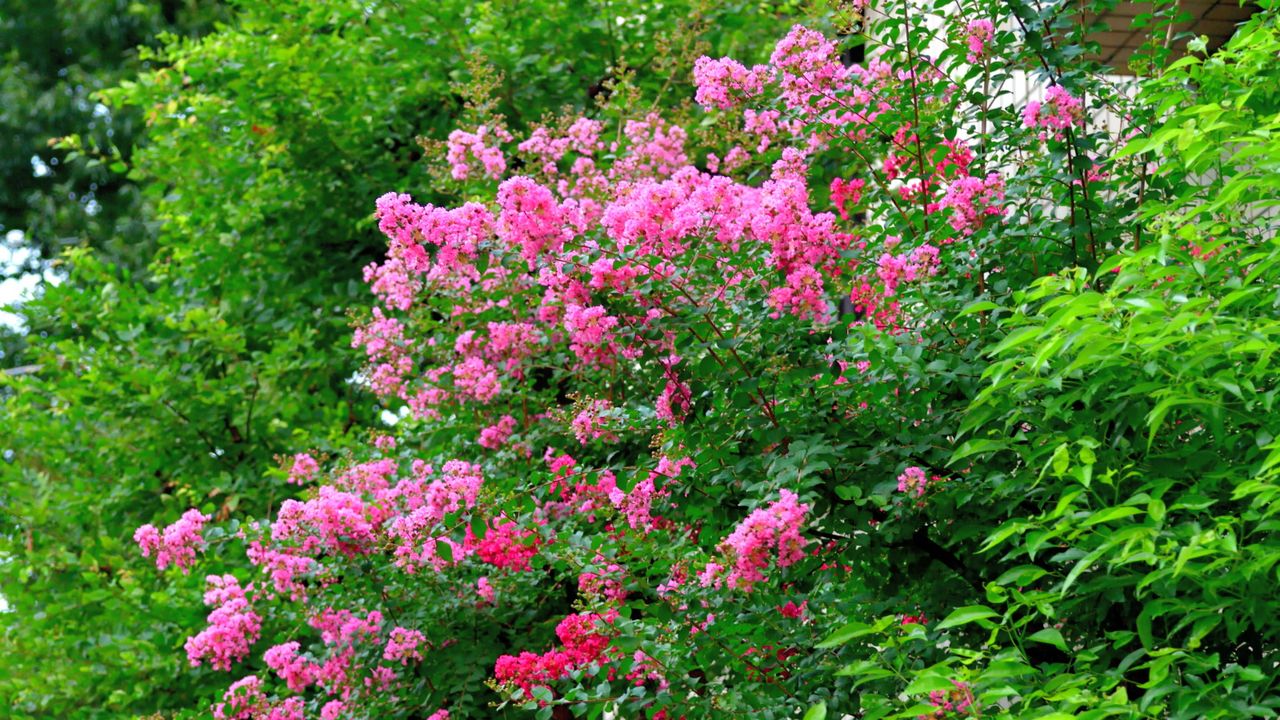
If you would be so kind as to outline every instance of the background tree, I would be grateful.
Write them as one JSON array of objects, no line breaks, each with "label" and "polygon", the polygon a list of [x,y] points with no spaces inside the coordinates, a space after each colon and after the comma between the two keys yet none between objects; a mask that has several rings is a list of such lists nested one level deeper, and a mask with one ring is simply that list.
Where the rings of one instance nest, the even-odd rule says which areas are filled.
[{"label": "background tree", "polygon": [[[135,109],[105,107],[93,95],[146,68],[136,48],[157,43],[159,35],[197,36],[212,30],[215,22],[230,15],[222,2],[94,0],[82,2],[33,2],[6,0],[0,4],[0,48],[4,48],[0,78],[0,236],[4,251],[0,281],[17,278],[37,282],[65,247],[88,244],[105,256],[136,269],[146,264],[155,237],[138,185],[101,159],[111,153],[130,159],[140,130],[140,113]],[[5,328],[0,350],[7,366],[15,365],[22,335]],[[72,133],[81,135],[90,153],[73,156],[69,149],[56,146],[56,139]]]}]

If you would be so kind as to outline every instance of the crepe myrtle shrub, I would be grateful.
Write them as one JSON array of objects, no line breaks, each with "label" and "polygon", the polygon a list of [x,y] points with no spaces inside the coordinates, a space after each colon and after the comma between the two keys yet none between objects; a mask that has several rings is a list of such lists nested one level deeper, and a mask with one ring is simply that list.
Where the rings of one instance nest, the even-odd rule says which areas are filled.
[{"label": "crepe myrtle shrub", "polygon": [[[185,644],[194,671],[226,673],[228,690],[211,705],[215,718],[386,717],[798,717],[1063,717],[1096,706],[1134,717],[1168,709],[1146,693],[1155,681],[1195,688],[1199,676],[1159,674],[1179,645],[1163,643],[1138,656],[1132,640],[1154,626],[1114,598],[1136,589],[1095,583],[1069,532],[1033,537],[1031,519],[1101,490],[1087,482],[1067,501],[1047,484],[1100,452],[1104,438],[1071,437],[1045,471],[1022,455],[995,452],[1039,429],[1031,417],[996,428],[999,411],[970,411],[971,401],[1070,346],[1067,337],[1016,363],[992,358],[1028,339],[1024,291],[1085,274],[1101,289],[1116,278],[1109,257],[1139,249],[1134,212],[1144,187],[1163,194],[1160,163],[1115,149],[1150,130],[1148,106],[1123,97],[1081,62],[1074,8],[966,5],[959,14],[885,3],[868,28],[854,21],[842,40],[799,25],[779,41],[768,63],[749,67],[729,58],[703,57],[693,71],[702,118],[681,124],[642,109],[620,122],[571,116],[517,134],[496,115],[451,134],[436,160],[442,177],[463,185],[468,201],[449,208],[423,205],[394,188],[376,202],[376,222],[389,241],[386,259],[365,269],[373,305],[359,314],[352,341],[369,359],[360,379],[380,397],[390,423],[359,452],[318,463],[307,451],[285,462],[298,491],[269,517],[213,523],[201,535],[152,529],[140,535],[155,550],[158,535],[181,568],[209,574],[209,623]],[[1051,301],[1038,306],[1065,333],[1071,317]],[[1142,470],[1135,463],[1110,470],[1107,488]],[[1094,525],[1138,513],[1114,510],[1079,520]],[[1025,531],[1025,553],[992,551]],[[866,43],[865,63],[846,62],[855,44]],[[1103,112],[1126,120],[1118,131],[1098,120]],[[1237,663],[1240,682],[1262,672]]]}]

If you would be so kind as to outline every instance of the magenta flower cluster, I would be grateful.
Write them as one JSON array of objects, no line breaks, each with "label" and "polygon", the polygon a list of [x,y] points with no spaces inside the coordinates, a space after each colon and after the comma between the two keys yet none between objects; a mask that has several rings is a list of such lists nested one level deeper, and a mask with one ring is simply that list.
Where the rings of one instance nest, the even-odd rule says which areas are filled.
[{"label": "magenta flower cluster", "polygon": [[183,514],[179,520],[165,527],[162,533],[150,524],[143,525],[135,531],[133,539],[139,546],[144,557],[150,557],[154,555],[157,568],[163,570],[172,564],[187,573],[195,562],[197,552],[207,547],[201,531],[211,517],[191,508]]},{"label": "magenta flower cluster", "polygon": [[1040,130],[1039,137],[1044,140],[1050,137],[1059,141],[1072,127],[1084,125],[1084,108],[1081,100],[1059,85],[1053,85],[1046,90],[1044,102],[1030,101],[1025,108],[1023,115],[1024,125],[1029,128]]}]

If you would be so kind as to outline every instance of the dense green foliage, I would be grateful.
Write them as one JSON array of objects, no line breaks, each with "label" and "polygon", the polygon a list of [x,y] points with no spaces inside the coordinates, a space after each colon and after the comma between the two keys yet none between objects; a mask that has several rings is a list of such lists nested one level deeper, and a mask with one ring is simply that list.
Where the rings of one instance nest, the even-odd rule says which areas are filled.
[{"label": "dense green foliage", "polygon": [[[94,100],[95,93],[147,68],[136,48],[155,44],[162,33],[190,36],[206,33],[227,14],[223,3],[182,0],[131,3],[127,0],[82,0],[74,2],[7,0],[0,4],[0,165],[0,280],[21,278],[28,282],[45,272],[65,248],[88,244],[105,257],[133,268],[142,267],[150,257],[154,235],[140,187],[102,160],[112,155],[131,158],[141,126],[137,110],[110,109]],[[22,336],[0,325],[0,354],[6,366],[21,365]],[[78,133],[84,151],[75,153],[59,145],[59,137]]]},{"label": "dense green foliage", "polygon": [[[181,634],[200,620],[196,581],[175,590],[129,570],[135,526],[197,505],[224,516],[238,509],[262,512],[280,502],[280,478],[263,479],[277,455],[301,446],[337,449],[376,417],[349,380],[358,365],[349,345],[347,309],[357,297],[360,268],[380,253],[370,218],[372,200],[391,186],[434,192],[415,137],[440,137],[464,114],[469,66],[497,70],[496,108],[519,126],[566,106],[589,110],[620,66],[630,67],[644,103],[684,100],[692,58],[707,46],[750,53],[785,26],[787,7],[766,3],[670,3],[663,13],[644,13],[647,2],[352,2],[332,1],[239,4],[229,25],[199,40],[179,36],[141,57],[151,69],[102,96],[113,117],[146,124],[145,141],[138,151],[115,137],[120,154],[94,173],[122,171],[148,195],[161,230],[140,264],[101,250],[109,241],[131,249],[149,236],[116,228],[88,233],[107,240],[66,257],[67,281],[21,309],[31,334],[25,363],[41,366],[38,373],[9,379],[12,396],[4,408],[3,545],[0,592],[8,601],[0,675],[0,705],[21,716],[102,717],[188,706],[209,680],[182,673]],[[92,130],[67,141],[86,160],[111,149]],[[142,33],[99,43],[90,32],[85,41],[106,50],[150,38]],[[82,29],[114,25],[68,14],[62,25]],[[24,13],[12,33],[37,33],[32,14]],[[150,222],[131,200],[121,221]],[[52,195],[43,203],[69,213],[68,204]],[[77,85],[88,96],[103,77]],[[23,143],[44,143],[37,127]]]},{"label": "dense green foliage", "polygon": [[[192,37],[210,31],[214,22],[226,15],[220,3],[173,2],[131,3],[120,0],[38,3],[7,0],[0,7],[0,47],[5,48],[0,99],[0,234],[21,230],[24,245],[36,249],[38,258],[53,259],[66,247],[90,240],[103,240],[98,249],[123,262],[139,263],[138,250],[148,247],[149,234],[141,221],[137,187],[96,160],[111,151],[130,158],[140,128],[136,111],[113,112],[98,104],[93,94],[147,68],[138,58],[137,46],[154,45],[162,32]],[[80,132],[93,155],[68,160],[68,151],[54,147],[56,138]],[[29,265],[4,269],[7,274],[32,270]]]},{"label": "dense green foliage", "polygon": [[1275,536],[1280,455],[1275,356],[1280,349],[1280,254],[1277,179],[1280,82],[1274,60],[1280,50],[1280,29],[1274,9],[1254,18],[1215,56],[1183,58],[1142,85],[1137,109],[1158,121],[1121,151],[1145,197],[1124,251],[1093,270],[1070,269],[1040,278],[996,304],[980,301],[967,309],[998,321],[976,396],[955,432],[951,466],[965,473],[955,507],[930,509],[928,525],[943,533],[974,588],[965,605],[945,615],[952,643],[935,650],[933,627],[900,634],[891,622],[856,622],[836,633],[832,643],[866,643],[873,654],[845,670],[863,681],[911,672],[910,690],[946,689],[961,674],[981,705],[1054,706],[1061,717],[1273,717],[1280,709],[1273,652],[1280,635],[1275,619],[1280,546]]},{"label": "dense green foliage", "polygon": [[[263,651],[293,640],[316,667],[346,651],[306,626],[329,609],[382,613],[387,625],[350,644],[351,677],[390,667],[395,692],[352,682],[349,717],[598,717],[609,707],[625,717],[1236,718],[1280,715],[1279,627],[1280,377],[1280,10],[1268,1],[1221,52],[1173,59],[1160,39],[1177,6],[1158,2],[1137,94],[1121,92],[1092,64],[1075,4],[975,3],[882,3],[872,32],[835,2],[843,64],[865,43],[879,70],[824,90],[859,113],[831,113],[825,95],[768,88],[718,104],[704,77],[695,109],[692,63],[702,53],[760,63],[793,20],[789,3],[505,1],[239,3],[231,21],[205,37],[173,37],[139,57],[150,68],[102,95],[112,121],[145,124],[143,147],[78,135],[59,150],[86,173],[124,174],[149,196],[77,223],[105,241],[65,254],[67,280],[24,307],[36,372],[4,378],[0,478],[1,705],[15,717],[203,716],[237,678],[260,677],[262,706],[293,700],[317,717],[342,684],[290,687]],[[520,248],[507,182],[591,177],[514,146],[543,122],[562,132],[577,115],[600,121],[615,144],[573,152],[618,175],[558,192],[616,213],[574,225],[562,250],[530,230]],[[387,250],[372,209],[385,192],[411,192],[416,203],[485,203],[501,221],[479,226],[477,243],[394,232],[407,198],[379,206],[390,264],[420,241],[424,268],[454,250],[492,277],[490,284],[403,280],[413,302],[371,301],[359,271]],[[206,572],[253,580],[263,632],[230,673],[186,666],[181,642],[205,626],[199,598]],[[484,489],[439,518],[425,542],[396,524],[413,514],[363,474],[405,479],[455,458],[477,463]],[[612,645],[563,675],[524,685],[495,669],[495,659],[569,646],[556,624],[579,613]],[[130,538],[139,524],[170,524],[191,507],[212,516],[196,573],[157,572]],[[541,329],[491,398],[469,398],[458,369],[499,339],[494,323],[527,322]],[[506,172],[448,176],[442,138],[484,124],[511,130]],[[763,577],[735,587],[735,561],[786,492],[789,529],[808,538],[802,558],[764,544]],[[625,128],[654,109],[688,131],[684,173],[626,163],[653,150]],[[254,521],[290,528],[267,545],[315,561],[276,597],[237,533],[260,539]],[[626,362],[599,361],[579,322],[560,319],[589,305],[611,319]],[[532,553],[527,568],[475,549],[509,520]],[[777,299],[808,290],[777,257],[807,252],[825,312]],[[391,625],[424,632],[422,663],[398,663],[383,654]],[[600,482],[608,470],[627,499],[575,510],[569,485]],[[789,51],[838,77],[837,55],[796,42],[770,60],[784,89]],[[1015,73],[1077,101],[1026,114]],[[736,102],[791,122],[759,146]],[[604,259],[640,273],[616,293],[589,268]],[[39,202],[56,213],[84,212],[57,199],[91,176],[77,174]],[[160,230],[132,254],[124,224],[155,220]],[[325,467],[289,485],[289,462],[306,450]],[[626,597],[608,595],[581,578],[612,573]],[[832,179],[865,179],[857,199],[840,199]],[[414,371],[387,383],[388,357],[412,359]],[[975,52],[973,18],[992,18],[995,28]],[[738,167],[712,168],[736,144],[749,148]],[[514,440],[482,440],[511,415]],[[398,392],[437,383],[444,401]],[[353,513],[325,527],[336,495]],[[353,317],[370,355],[350,350]],[[371,339],[400,327],[392,352]],[[581,417],[607,431],[583,440]]]}]

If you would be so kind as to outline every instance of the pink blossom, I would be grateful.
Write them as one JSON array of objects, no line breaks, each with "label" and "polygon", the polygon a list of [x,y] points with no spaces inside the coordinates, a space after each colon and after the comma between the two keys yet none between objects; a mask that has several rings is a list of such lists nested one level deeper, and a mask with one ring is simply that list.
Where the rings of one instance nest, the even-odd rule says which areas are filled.
[{"label": "pink blossom", "polygon": [[769,73],[765,66],[758,65],[750,69],[735,60],[728,58],[714,59],[704,56],[695,61],[693,73],[696,88],[695,101],[707,108],[731,109],[742,101],[760,94]]},{"label": "pink blossom", "polygon": [[262,680],[256,676],[251,675],[238,680],[230,686],[223,696],[223,702],[216,704],[212,710],[213,717],[217,720],[255,720],[268,703],[262,691]]},{"label": "pink blossom", "polygon": [[924,495],[928,481],[925,471],[918,467],[912,466],[907,468],[898,477],[898,487],[899,491],[920,497]]},{"label": "pink blossom", "polygon": [[777,318],[784,312],[806,320],[825,321],[829,315],[829,305],[825,293],[821,274],[813,266],[801,265],[787,274],[786,284],[770,291],[768,302],[775,309],[771,316]]},{"label": "pink blossom", "polygon": [[299,548],[293,547],[273,548],[266,545],[261,540],[250,540],[246,553],[251,563],[259,567],[270,577],[274,591],[285,595],[295,600],[302,600],[306,595],[305,589],[298,577],[312,573],[317,567],[316,560],[306,554]]},{"label": "pink blossom", "polygon": [[984,179],[969,176],[956,178],[948,187],[945,195],[939,203],[939,208],[948,208],[953,211],[949,219],[951,226],[966,236],[971,235],[982,226],[985,217],[1003,215],[1005,211],[1002,204],[1005,196],[1005,184],[1003,178],[997,173],[991,173]]},{"label": "pink blossom", "polygon": [[610,315],[604,307],[597,305],[589,307],[570,305],[565,311],[564,326],[570,335],[570,348],[573,353],[586,362],[609,363],[615,354],[613,350],[615,335],[614,331],[618,326],[619,322],[617,318]]},{"label": "pink blossom", "polygon": [[977,63],[987,58],[987,43],[994,38],[994,24],[988,19],[977,19],[968,22],[965,28],[965,41],[968,48],[967,60],[972,63]]},{"label": "pink blossom", "polygon": [[785,568],[804,558],[803,550],[808,541],[799,534],[811,506],[799,502],[797,494],[788,490],[781,490],[779,499],[768,506],[755,510],[721,543],[720,548],[730,563],[727,584],[732,588],[750,590],[754,584],[765,580],[764,570],[770,567]]},{"label": "pink blossom", "polygon": [[482,429],[477,440],[478,444],[486,448],[495,450],[501,448],[506,443],[513,433],[516,427],[516,419],[510,415],[503,415],[496,424],[491,425]]},{"label": "pink blossom", "polygon": [[450,164],[452,177],[457,180],[464,180],[470,177],[473,167],[470,163],[472,159],[479,162],[486,176],[496,179],[506,171],[506,162],[502,152],[494,142],[491,146],[488,141],[494,140],[508,143],[513,138],[504,130],[498,127],[491,130],[482,124],[473,133],[457,129],[451,132],[447,142],[447,159]]},{"label": "pink blossom", "polygon": [[410,660],[421,661],[423,656],[419,647],[425,642],[425,637],[420,631],[401,627],[392,628],[391,634],[383,653],[383,659],[394,662],[398,661],[403,665],[407,665]]},{"label": "pink blossom", "polygon": [[482,604],[493,605],[496,601],[496,594],[495,590],[487,577],[483,576],[477,580],[476,587],[476,591],[477,595],[480,599]]},{"label": "pink blossom", "polygon": [[346,709],[346,704],[339,700],[331,700],[322,707],[320,716],[321,720],[339,720]]},{"label": "pink blossom", "polygon": [[263,657],[264,661],[287,685],[293,692],[302,692],[315,681],[317,666],[299,655],[300,644],[294,641],[274,646],[266,651]]},{"label": "pink blossom", "polygon": [[143,557],[150,557],[154,552],[157,569],[164,570],[171,564],[181,569],[185,575],[195,562],[197,552],[202,551],[206,546],[202,533],[204,525],[210,520],[210,516],[190,508],[176,521],[166,527],[162,533],[149,523],[136,529],[133,538],[140,548]]},{"label": "pink blossom", "polygon": [[493,400],[502,388],[496,369],[484,360],[477,357],[471,357],[453,367],[454,384],[460,395],[473,399],[481,403],[487,403]]},{"label": "pink blossom", "polygon": [[654,111],[640,120],[629,120],[624,124],[623,133],[630,145],[628,154],[616,161],[609,174],[612,179],[619,180],[641,176],[660,177],[669,177],[688,165],[688,158],[685,152],[687,133],[682,127],[670,124]]},{"label": "pink blossom", "polygon": [[532,264],[542,253],[559,251],[566,240],[564,211],[556,202],[550,190],[525,177],[517,176],[503,182],[498,188],[497,203],[500,209],[496,227],[498,237],[510,247],[519,249],[522,258]]},{"label": "pink blossom", "polygon": [[438,570],[449,563],[438,552],[438,545],[447,544],[455,562],[463,558],[466,550],[449,538],[435,535],[441,522],[447,514],[474,507],[483,482],[483,476],[479,466],[453,459],[443,466],[441,476],[429,482],[425,482],[426,468],[421,468],[414,479],[402,481],[392,492],[403,504],[402,512],[392,520],[388,534],[396,544],[393,552],[395,564],[411,574],[424,565],[429,565]]},{"label": "pink blossom", "polygon": [[937,710],[929,715],[919,716],[923,718],[941,718],[954,716],[961,717],[974,714],[973,701],[973,693],[966,683],[952,680],[953,689],[949,691],[937,690],[930,692],[929,697],[930,702]]},{"label": "pink blossom", "polygon": [[375,538],[375,526],[383,518],[384,510],[367,505],[358,494],[339,490],[327,485],[320,487],[317,496],[307,502],[288,499],[283,502],[272,530],[272,538],[278,541],[294,540],[307,550],[322,548],[341,555],[365,554],[371,551]]},{"label": "pink blossom", "polygon": [[756,149],[757,154],[765,152],[771,144],[774,137],[779,133],[780,129],[778,121],[781,115],[780,111],[774,110],[757,111],[749,108],[744,111],[744,131],[761,137]]},{"label": "pink blossom", "polygon": [[292,484],[301,485],[315,477],[319,470],[319,464],[311,455],[304,453],[299,453],[294,456],[293,462],[289,470],[287,481]]},{"label": "pink blossom", "polygon": [[1023,112],[1024,125],[1029,128],[1041,128],[1040,138],[1045,139],[1050,136],[1060,140],[1071,127],[1084,125],[1084,110],[1082,101],[1061,86],[1053,85],[1046,90],[1044,103],[1030,101]]},{"label": "pink blossom", "polygon": [[784,617],[795,619],[802,618],[805,614],[807,607],[807,600],[798,605],[795,604],[794,601],[789,601],[784,605],[778,608],[779,613]]},{"label": "pink blossom", "polygon": [[848,86],[849,72],[839,60],[835,44],[817,32],[796,24],[784,38],[777,43],[771,57],[782,92],[782,96],[788,107],[810,113],[828,108],[835,103],[834,94]]},{"label": "pink blossom", "polygon": [[[624,569],[616,563],[605,563],[601,572],[595,572],[585,571],[579,574],[578,581],[579,592],[584,596],[597,598],[612,602],[623,602],[628,595],[622,584],[622,579],[625,575]],[[598,557],[596,562],[602,562]]]},{"label": "pink blossom", "polygon": [[473,542],[476,556],[480,560],[497,568],[518,571],[528,570],[530,561],[537,553],[537,548],[541,541],[536,534],[521,527],[513,521],[503,519],[495,522],[487,529],[483,538]]},{"label": "pink blossom", "polygon": [[366,283],[370,284],[371,290],[389,307],[407,311],[412,305],[414,298],[421,288],[421,282],[406,266],[402,258],[390,257],[381,265],[372,263],[364,268],[363,277]]},{"label": "pink blossom", "polygon": [[209,626],[198,634],[187,639],[185,647],[188,658],[193,667],[199,667],[206,659],[215,670],[229,670],[232,663],[248,656],[251,644],[258,639],[261,628],[261,620],[250,605],[245,591],[234,576],[228,574],[222,576],[210,575],[207,579],[210,585],[204,599],[206,604],[216,608],[208,615]]},{"label": "pink blossom", "polygon": [[266,720],[305,720],[304,705],[303,699],[299,697],[292,697],[282,700],[279,704],[272,707],[266,716]]},{"label": "pink blossom", "polygon": [[581,613],[567,616],[557,625],[556,634],[562,644],[562,648],[540,654],[524,652],[517,656],[503,655],[495,662],[494,677],[498,683],[518,687],[531,694],[534,687],[547,687],[549,683],[568,676],[573,670],[608,657],[610,636],[608,628],[618,617],[617,610],[611,609],[603,614]]},{"label": "pink blossom", "polygon": [[857,205],[861,202],[862,192],[865,186],[865,180],[859,179],[845,180],[841,178],[834,178],[830,185],[830,198],[832,203],[836,208],[841,218],[845,220],[849,220],[849,208]]},{"label": "pink blossom", "polygon": [[618,437],[613,430],[616,422],[614,417],[611,417],[612,405],[607,399],[596,399],[589,402],[570,422],[575,436],[581,444],[585,445],[589,442],[598,439],[607,443],[618,442]]}]

